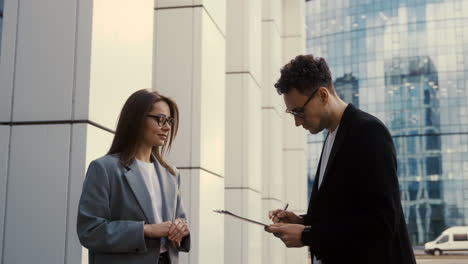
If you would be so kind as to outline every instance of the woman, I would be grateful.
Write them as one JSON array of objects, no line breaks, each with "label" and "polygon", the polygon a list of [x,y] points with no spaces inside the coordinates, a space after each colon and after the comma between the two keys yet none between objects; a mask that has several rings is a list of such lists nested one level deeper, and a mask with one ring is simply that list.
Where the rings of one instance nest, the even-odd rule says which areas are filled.
[{"label": "woman", "polygon": [[178,264],[178,251],[188,252],[190,248],[190,236],[180,195],[180,176],[176,168],[169,165],[163,158],[163,153],[170,148],[178,130],[178,108],[174,101],[155,92],[140,89],[128,98],[121,112],[112,145],[107,155],[90,163],[84,183],[78,209],[77,230],[81,244],[89,250],[89,264],[112,263]]}]

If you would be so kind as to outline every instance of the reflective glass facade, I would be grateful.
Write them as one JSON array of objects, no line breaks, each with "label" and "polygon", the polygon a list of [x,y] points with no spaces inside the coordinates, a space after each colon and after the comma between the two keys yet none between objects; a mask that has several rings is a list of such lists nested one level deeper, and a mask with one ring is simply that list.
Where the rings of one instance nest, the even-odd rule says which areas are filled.
[{"label": "reflective glass facade", "polygon": [[[307,52],[326,59],[331,69],[335,87],[341,98],[378,117],[386,124],[393,136],[398,158],[398,174],[404,211],[413,244],[421,244],[435,238],[448,227],[458,225],[468,225],[468,26],[468,0],[311,0],[306,2]],[[317,135],[308,135],[308,168],[309,184],[312,184],[324,139],[324,133]]]}]

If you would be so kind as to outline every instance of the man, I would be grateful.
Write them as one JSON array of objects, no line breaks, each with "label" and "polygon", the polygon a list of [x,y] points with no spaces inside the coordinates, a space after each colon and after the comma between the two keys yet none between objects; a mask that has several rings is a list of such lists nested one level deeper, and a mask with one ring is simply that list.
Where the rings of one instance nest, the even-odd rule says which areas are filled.
[{"label": "man", "polygon": [[414,264],[415,260],[402,210],[397,174],[397,160],[391,135],[383,123],[373,116],[343,102],[335,93],[329,68],[324,58],[315,58],[311,55],[300,55],[281,69],[281,76],[275,86],[279,94],[283,95],[286,106],[286,112],[294,116],[296,126],[301,126],[315,135],[324,129],[329,131],[323,147],[308,208],[307,214],[299,216],[289,211],[277,210],[270,212],[269,217],[275,222],[265,230],[273,233],[289,247],[309,246],[314,264],[370,263],[375,264]]}]

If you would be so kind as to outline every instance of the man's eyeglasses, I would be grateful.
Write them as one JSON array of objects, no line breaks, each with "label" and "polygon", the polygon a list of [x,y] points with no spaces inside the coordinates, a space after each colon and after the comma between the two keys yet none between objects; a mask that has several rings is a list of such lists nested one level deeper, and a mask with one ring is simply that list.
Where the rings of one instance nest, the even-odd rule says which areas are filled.
[{"label": "man's eyeglasses", "polygon": [[304,111],[305,113],[305,108],[306,106],[309,102],[314,96],[319,89],[316,89],[308,98],[305,103],[304,103],[302,107],[291,109],[293,110],[286,110],[286,113],[288,113],[301,118],[304,118],[305,116]]},{"label": "man's eyeglasses", "polygon": [[147,115],[147,116],[152,118],[157,122],[158,126],[162,127],[166,125],[166,122],[169,126],[173,127],[172,126],[174,122],[174,118],[170,117],[166,117],[165,115]]}]

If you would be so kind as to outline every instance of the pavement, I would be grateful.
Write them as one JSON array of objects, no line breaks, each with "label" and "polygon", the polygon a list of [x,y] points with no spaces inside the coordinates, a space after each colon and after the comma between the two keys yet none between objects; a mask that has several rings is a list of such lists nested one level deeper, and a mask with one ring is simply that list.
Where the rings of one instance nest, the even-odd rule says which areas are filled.
[{"label": "pavement", "polygon": [[413,249],[415,256],[422,255],[426,255],[424,251],[424,246],[414,246]]},{"label": "pavement", "polygon": [[468,264],[468,252],[466,253],[450,253],[448,254],[444,253],[444,254],[440,256],[436,256],[425,254],[423,246],[416,246],[412,249],[414,250],[415,257],[416,255],[417,264]]},{"label": "pavement", "polygon": [[[424,252],[424,247],[422,246],[415,246],[413,248],[416,259],[417,264],[468,264],[468,252],[464,253],[452,253],[446,254],[445,252],[442,256],[437,256],[429,255]],[[308,263],[310,264],[310,255],[308,258],[309,262]]]},{"label": "pavement", "polygon": [[467,264],[468,262],[468,256],[462,257],[453,258],[445,256],[442,256],[438,257],[432,257],[424,258],[416,257],[416,260],[417,264]]}]

